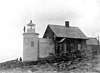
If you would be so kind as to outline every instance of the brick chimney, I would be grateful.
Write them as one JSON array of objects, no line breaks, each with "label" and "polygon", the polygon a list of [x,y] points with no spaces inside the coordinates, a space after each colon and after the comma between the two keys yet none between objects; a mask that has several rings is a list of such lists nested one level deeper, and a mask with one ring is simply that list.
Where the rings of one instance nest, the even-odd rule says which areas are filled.
[{"label": "brick chimney", "polygon": [[65,21],[65,26],[68,27],[69,27],[69,21]]}]

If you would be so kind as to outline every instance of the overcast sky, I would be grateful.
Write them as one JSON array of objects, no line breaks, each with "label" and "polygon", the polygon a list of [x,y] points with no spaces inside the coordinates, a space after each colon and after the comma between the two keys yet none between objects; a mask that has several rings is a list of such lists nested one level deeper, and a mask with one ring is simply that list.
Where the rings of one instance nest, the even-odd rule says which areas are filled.
[{"label": "overcast sky", "polygon": [[22,56],[23,44],[23,26],[29,23],[30,20],[33,20],[33,24],[34,22],[36,25],[36,32],[40,34],[39,38],[40,37],[42,37],[45,30],[48,24],[63,25],[64,25],[65,21],[68,20],[70,21],[70,26],[75,26],[80,28],[86,35],[86,36],[90,37],[98,37],[96,36],[100,35],[100,0],[0,0],[0,45],[0,62],[8,60],[15,59],[18,57]]}]

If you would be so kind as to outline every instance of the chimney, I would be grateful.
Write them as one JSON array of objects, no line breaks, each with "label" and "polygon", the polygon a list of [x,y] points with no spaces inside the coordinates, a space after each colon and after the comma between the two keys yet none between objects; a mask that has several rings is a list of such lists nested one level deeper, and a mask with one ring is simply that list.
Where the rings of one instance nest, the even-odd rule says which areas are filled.
[{"label": "chimney", "polygon": [[65,21],[65,26],[68,27],[69,27],[69,21]]}]

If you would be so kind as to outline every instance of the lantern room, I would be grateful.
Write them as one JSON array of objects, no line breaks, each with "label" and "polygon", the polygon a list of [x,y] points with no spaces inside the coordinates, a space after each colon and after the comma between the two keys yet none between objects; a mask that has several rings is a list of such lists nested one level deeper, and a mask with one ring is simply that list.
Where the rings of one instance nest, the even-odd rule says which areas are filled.
[{"label": "lantern room", "polygon": [[27,33],[35,33],[35,24],[32,23],[32,21],[31,19],[29,24],[27,24]]}]

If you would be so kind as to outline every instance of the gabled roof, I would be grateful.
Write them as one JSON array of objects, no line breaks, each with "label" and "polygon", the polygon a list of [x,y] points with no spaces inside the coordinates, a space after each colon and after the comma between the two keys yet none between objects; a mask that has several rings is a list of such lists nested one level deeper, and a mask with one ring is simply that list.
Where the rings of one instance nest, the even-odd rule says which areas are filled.
[{"label": "gabled roof", "polygon": [[86,41],[86,44],[95,45],[100,45],[99,40],[98,42],[97,38],[88,38],[90,39]]},{"label": "gabled roof", "polygon": [[70,38],[83,39],[87,39],[87,38],[83,32],[77,27],[73,27],[69,26],[69,27],[58,25],[48,25],[57,37],[65,37]]}]

